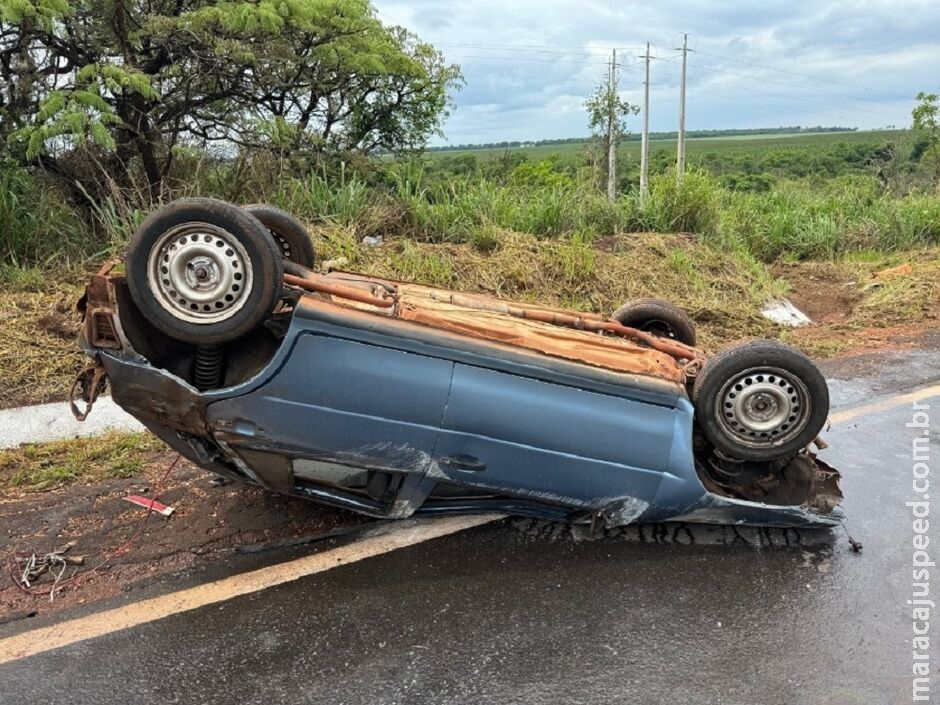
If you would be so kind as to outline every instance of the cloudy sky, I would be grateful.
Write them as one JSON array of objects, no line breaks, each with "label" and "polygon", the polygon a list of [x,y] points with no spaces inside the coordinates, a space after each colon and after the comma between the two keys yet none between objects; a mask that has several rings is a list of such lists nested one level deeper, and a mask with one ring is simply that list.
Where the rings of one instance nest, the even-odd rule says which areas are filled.
[{"label": "cloudy sky", "polygon": [[[689,33],[688,129],[824,124],[870,128],[909,124],[914,95],[921,90],[940,92],[940,0],[701,0],[642,2],[631,0],[374,0],[380,19],[412,29],[462,67],[467,85],[455,95],[456,109],[444,127],[446,137],[436,144],[570,137],[586,134],[583,99],[604,75],[612,48],[618,50],[621,95],[635,105],[642,101],[643,62],[640,56],[647,40],[652,44],[650,124],[653,131],[676,130],[682,34]],[[634,131],[640,128],[640,117],[633,118]]]}]

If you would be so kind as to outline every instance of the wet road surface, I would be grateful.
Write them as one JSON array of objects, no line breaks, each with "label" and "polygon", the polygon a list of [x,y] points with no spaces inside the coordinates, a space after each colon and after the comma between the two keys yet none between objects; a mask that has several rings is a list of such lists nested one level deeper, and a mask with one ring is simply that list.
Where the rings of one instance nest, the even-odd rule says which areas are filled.
[{"label": "wet road surface", "polygon": [[[0,703],[280,703],[578,703],[843,705],[911,702],[911,518],[905,502],[917,499],[911,487],[912,445],[911,405],[877,409],[837,425],[826,435],[831,447],[822,456],[842,471],[849,533],[865,545],[861,554],[852,553],[843,531],[799,536],[711,529],[673,536],[628,530],[591,541],[558,527],[522,520],[501,521],[404,548],[250,594],[25,658],[0,666]],[[828,366],[836,410],[936,384],[936,354],[917,353]],[[940,469],[940,390],[920,402],[932,405],[931,467]],[[20,624],[0,628],[0,638],[37,626]]]}]

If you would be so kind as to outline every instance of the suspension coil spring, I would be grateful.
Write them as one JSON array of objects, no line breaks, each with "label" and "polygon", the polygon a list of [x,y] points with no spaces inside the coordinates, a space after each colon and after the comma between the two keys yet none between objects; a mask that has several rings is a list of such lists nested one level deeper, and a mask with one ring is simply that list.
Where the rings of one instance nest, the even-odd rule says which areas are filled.
[{"label": "suspension coil spring", "polygon": [[200,390],[207,390],[218,388],[221,383],[223,356],[223,347],[216,345],[198,345],[196,349],[194,379],[195,386]]}]

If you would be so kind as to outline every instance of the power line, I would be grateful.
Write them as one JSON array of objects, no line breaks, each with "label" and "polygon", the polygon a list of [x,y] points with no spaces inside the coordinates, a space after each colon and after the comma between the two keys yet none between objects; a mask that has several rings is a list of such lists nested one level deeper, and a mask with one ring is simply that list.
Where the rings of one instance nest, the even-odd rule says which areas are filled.
[{"label": "power line", "polygon": [[[753,110],[758,109],[762,106],[755,106],[753,102],[736,95],[721,92],[710,87],[700,90],[693,88],[687,88],[688,92],[707,97],[718,97],[732,100],[749,106]],[[752,92],[757,92],[785,101],[793,101],[800,102],[800,98],[791,96],[744,88]],[[793,112],[800,108],[792,104],[776,103],[764,100],[761,104]],[[834,117],[851,122],[854,116],[832,113]],[[651,71],[654,77],[675,78],[669,74]],[[877,113],[882,116],[897,120],[903,116]],[[664,103],[660,100],[656,100],[658,105],[670,105],[677,104],[676,100]],[[838,107],[846,107],[841,104],[830,104]],[[640,67],[627,67],[641,71]],[[828,103],[820,103],[828,107]]]},{"label": "power line", "polygon": [[839,81],[834,79],[797,72],[747,61],[738,58],[709,53],[701,50],[689,50],[700,54],[714,58],[722,59],[746,65],[779,72],[804,78],[843,86],[859,90],[863,90],[887,95],[891,95],[889,92],[865,86]]},{"label": "power line", "polygon": [[[616,153],[618,125],[617,106],[616,101],[607,100],[608,114],[608,176],[607,191],[608,199],[612,202],[616,200]],[[618,88],[617,79],[617,67],[616,50],[612,50],[610,62],[608,90],[612,96],[616,96]]]},{"label": "power line", "polygon": [[[462,43],[437,42],[435,46],[449,46],[483,50],[494,49],[504,52],[547,54],[568,57],[600,58],[597,53],[606,48],[598,45],[571,45],[571,50],[560,50],[559,45],[504,45],[466,42]],[[876,92],[897,100],[905,100],[908,96],[900,96],[884,91],[872,89],[861,86],[764,65],[689,48],[688,51],[715,58],[724,59],[750,66],[857,89]],[[730,71],[710,65],[697,64],[700,68],[752,80],[757,79],[766,83],[773,83],[789,87],[868,102],[874,101],[847,94],[815,87]],[[461,54],[466,58],[474,58],[513,61],[532,61],[555,62],[552,58],[506,56],[496,56],[489,54]],[[652,60],[678,63],[674,58],[651,56]],[[581,63],[607,66],[607,61],[594,61],[581,59]],[[630,51],[630,48],[616,47],[616,49]]]},{"label": "power line", "polygon": [[[468,51],[456,51],[456,58],[476,59],[512,63],[546,63],[558,65],[603,66],[610,68],[610,62],[591,60],[600,58],[597,53],[602,47],[596,46],[571,47],[572,51],[564,51],[560,45],[502,45],[466,42],[462,43],[439,43],[440,46],[460,47]],[[808,104],[814,104],[826,107],[826,113],[837,119],[857,120],[857,112],[888,118],[894,123],[903,116],[862,108],[854,109],[852,117],[847,118],[831,108],[847,108],[844,101],[822,100],[802,95],[794,95],[780,91],[772,92],[735,83],[733,90],[768,96],[786,104],[762,100],[758,104],[744,97],[713,90],[709,85],[722,83],[699,78],[698,89],[689,86],[688,92],[710,98],[723,98],[750,106],[750,112],[779,114],[782,109],[797,117],[801,110],[811,109],[820,115],[823,111]],[[696,62],[688,68],[716,74],[731,76],[767,84],[774,84],[802,91],[810,91],[827,96],[846,98],[845,94],[830,90],[732,71]],[[688,51],[720,59],[726,59],[757,68],[778,71],[782,73],[854,88],[862,88],[851,84],[802,74],[695,50],[689,47]],[[540,86],[540,92],[550,91],[553,84],[567,83],[585,87],[595,87],[601,83],[601,78],[574,76],[552,79],[549,84]],[[649,75],[660,76],[670,79],[670,84],[676,78],[670,74],[650,70],[645,81],[633,90],[650,90]],[[622,60],[615,66],[626,70],[644,72],[642,62]],[[649,62],[657,60],[677,64],[678,58],[654,57],[649,49],[644,57]],[[853,100],[871,103],[874,99],[851,96]],[[558,97],[572,96],[577,89],[572,88],[571,92],[559,92]],[[657,105],[674,105],[675,101],[657,100]],[[506,78],[518,77],[518,72],[511,72],[507,67]],[[900,99],[885,91],[875,91],[896,100]],[[500,77],[500,71],[496,70],[491,75]],[[546,69],[551,74],[559,70]]]},{"label": "power line", "polygon": [[[753,88],[743,85],[735,85],[735,89],[790,100],[815,103],[831,107],[845,107],[843,102],[828,101],[806,96],[792,96],[781,93],[776,93]],[[802,90],[806,87],[754,76],[742,74],[693,63],[690,68],[696,70],[702,70],[718,74],[723,74],[763,82],[775,83]],[[866,108],[855,108],[855,112],[863,112],[884,117],[896,119],[897,115],[892,115],[887,113]],[[847,96],[842,96],[843,100],[847,98],[868,102],[864,99]],[[674,64],[679,62],[669,59],[660,59]],[[904,98],[894,98],[899,101]]]},{"label": "power line", "polygon": [[677,177],[680,181],[684,175],[685,167],[685,144],[687,69],[688,45],[688,33],[683,36],[680,92],[679,103],[679,123],[677,141]]},{"label": "power line", "polygon": [[601,56],[605,53],[605,49],[601,47],[582,47],[567,49],[561,49],[557,47],[551,48],[528,48],[517,45],[494,45],[478,43],[435,43],[434,47],[448,47],[460,49],[479,49],[484,50],[491,49],[500,51],[537,54],[549,54],[586,56]]},{"label": "power line", "polygon": [[[468,54],[456,58],[474,58],[504,62],[517,62],[528,63],[532,62],[557,64],[562,63],[589,66],[608,66],[607,62],[564,59],[553,59],[529,57],[484,55]],[[769,96],[791,101],[810,102],[829,107],[844,107],[842,102],[821,100],[804,96],[800,97],[766,91],[745,86],[735,86],[738,89],[757,94]],[[708,66],[693,65],[693,69],[700,70],[754,80],[758,77],[728,71]],[[857,111],[888,118],[897,119],[897,115],[865,108],[856,108]],[[555,81],[594,83],[591,79],[571,78],[555,79]],[[768,81],[793,88],[802,89],[805,87],[777,81]],[[630,64],[618,64],[618,68],[633,69],[641,70],[637,66]],[[673,63],[677,63],[670,59],[661,57],[658,60]],[[669,75],[652,72],[656,75],[673,77]],[[650,61],[657,60],[651,56]],[[867,102],[863,99],[858,99]]]},{"label": "power line", "polygon": [[649,135],[650,82],[650,43],[647,42],[644,56],[645,64],[644,98],[643,117],[643,128],[641,140],[640,203],[644,206],[648,192]]},{"label": "power line", "polygon": [[[695,66],[704,70],[762,82],[763,83],[771,83],[805,91],[807,90],[826,95],[830,95],[838,97],[842,99],[861,100],[863,102],[877,102],[872,99],[860,98],[858,96],[829,90],[803,84],[797,84],[768,78],[751,74],[744,74],[717,67],[707,64],[696,63]],[[907,100],[907,96],[896,96],[885,93],[895,100]],[[675,59],[663,59],[672,63],[678,63]]]},{"label": "power line", "polygon": [[[455,58],[477,59],[507,62],[569,64],[607,66],[608,62],[588,60],[570,52],[551,52],[559,54],[559,58],[552,58],[517,56],[500,56],[492,54],[458,54]],[[707,65],[695,64],[694,68],[718,74],[723,74],[751,80],[758,80],[804,91],[809,90],[826,95],[832,95],[843,99],[851,99],[863,102],[875,102],[870,100],[829,91],[809,86],[795,84],[757,76],[730,71]],[[793,100],[791,96],[740,86],[741,90]],[[832,101],[827,101],[806,97],[796,99],[828,106],[839,106],[843,104]],[[894,118],[898,117],[884,112],[859,107],[857,110],[882,117]],[[477,44],[473,47],[491,47],[506,50],[516,50],[518,47],[498,47],[494,45]],[[656,57],[650,56],[651,60],[658,60],[676,64],[676,60],[665,57]],[[906,99],[885,93],[897,101]],[[618,64],[618,67],[635,68],[630,65]],[[706,54],[700,51],[688,49],[700,54]],[[586,47],[579,47],[587,52]],[[470,42],[465,45],[471,46]]]},{"label": "power line", "polygon": [[[798,102],[813,103],[829,107],[845,107],[843,103],[820,100],[808,97],[787,96],[779,93],[774,93],[741,85],[737,85],[733,87],[737,90],[741,90],[761,95],[765,95],[778,98],[784,98],[788,100],[794,100]],[[895,120],[897,116],[889,113],[862,108],[854,108],[854,112],[861,112],[882,117],[889,117]]]}]

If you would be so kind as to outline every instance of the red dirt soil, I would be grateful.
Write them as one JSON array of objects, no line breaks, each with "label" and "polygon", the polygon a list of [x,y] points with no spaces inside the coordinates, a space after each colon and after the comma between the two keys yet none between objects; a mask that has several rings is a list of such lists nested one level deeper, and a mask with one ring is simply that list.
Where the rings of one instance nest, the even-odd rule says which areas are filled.
[{"label": "red dirt soil", "polygon": [[[181,460],[161,489],[153,485],[177,455],[166,451],[145,475],[136,478],[109,480],[94,484],[73,484],[59,489],[0,498],[0,524],[5,528],[0,541],[0,553],[5,563],[14,551],[46,553],[74,540],[75,544],[68,555],[84,556],[85,564],[68,570],[66,577],[92,569],[136,533],[148,512],[122,499],[129,494],[159,495],[160,501],[176,508],[170,518],[151,513],[131,549],[91,575],[56,593],[53,603],[47,595],[28,595],[15,585],[6,564],[0,576],[0,623],[111,597],[155,576],[222,561],[238,547],[255,546],[322,534],[340,526],[353,525],[367,521],[362,517],[299,499],[277,495],[249,485],[230,483],[216,487],[209,483],[214,476]],[[48,589],[51,579],[46,573],[38,584]]]}]

